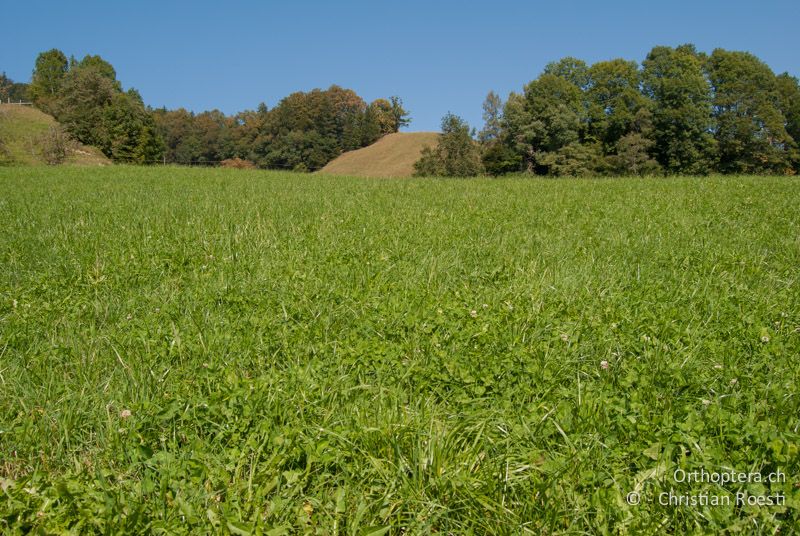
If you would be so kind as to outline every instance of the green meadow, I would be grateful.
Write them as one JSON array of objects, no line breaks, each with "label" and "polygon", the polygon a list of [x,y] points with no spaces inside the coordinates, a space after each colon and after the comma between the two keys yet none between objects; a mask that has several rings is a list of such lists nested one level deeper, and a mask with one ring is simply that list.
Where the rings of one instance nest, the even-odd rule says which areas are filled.
[{"label": "green meadow", "polygon": [[[800,530],[800,183],[790,178],[750,177],[641,179],[354,179],[275,172],[118,166],[105,168],[0,168],[0,534],[318,534],[322,535],[449,534],[792,534]],[[764,477],[724,483],[679,476],[731,471]]]}]

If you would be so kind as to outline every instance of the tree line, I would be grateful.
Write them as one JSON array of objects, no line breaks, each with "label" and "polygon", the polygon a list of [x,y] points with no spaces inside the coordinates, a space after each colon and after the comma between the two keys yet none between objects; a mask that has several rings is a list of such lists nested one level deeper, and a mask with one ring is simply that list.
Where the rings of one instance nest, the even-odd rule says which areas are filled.
[{"label": "tree line", "polygon": [[[426,149],[415,168],[419,175],[457,175],[524,173],[552,176],[703,174],[713,173],[794,174],[800,171],[800,84],[787,73],[777,75],[762,61],[751,53],[718,49],[707,55],[690,44],[675,47],[659,46],[652,49],[641,64],[620,58],[591,64],[569,56],[546,66],[540,76],[503,100],[491,91],[483,104],[485,125],[477,134],[459,117],[448,113],[443,119],[439,146]],[[149,109],[135,89],[124,90],[112,65],[99,56],[88,55],[79,61],[55,49],[38,54],[30,84],[17,83],[0,74],[0,99],[28,100],[57,119],[74,139],[99,148],[116,162],[202,164],[238,158],[263,168],[316,170],[343,152],[371,144],[385,134],[397,131],[411,121],[398,96],[367,103],[353,91],[336,86],[288,95],[270,110],[265,104],[230,116],[216,110],[197,114],[186,110]]]},{"label": "tree line", "polygon": [[88,55],[81,60],[69,58],[60,50],[52,49],[38,55],[30,84],[15,83],[3,74],[0,78],[0,98],[16,100],[30,100],[41,110],[54,116],[70,136],[84,144],[95,146],[115,162],[147,164],[164,162],[182,164],[210,164],[233,159],[248,161],[259,167],[304,171],[318,169],[343,152],[371,144],[382,136],[409,124],[410,118],[399,97],[380,98],[368,104],[352,90],[333,85],[329,89],[294,93],[281,100],[273,110],[262,103],[258,108],[228,116],[217,110],[195,114],[182,108],[177,110],[155,109],[145,106],[139,93],[133,89],[124,90],[112,65],[99,56]]},{"label": "tree line", "polygon": [[253,162],[259,167],[305,171],[319,169],[343,152],[370,145],[386,134],[395,132],[410,122],[399,98],[378,99],[368,104],[354,92],[334,85],[326,90],[315,89],[309,92],[296,92],[286,97],[272,110],[262,104],[254,111],[245,111],[229,117],[216,110],[195,114],[183,109],[174,110],[156,109],[152,113],[165,144],[165,157],[169,162],[182,163],[218,162],[226,159],[239,158]]},{"label": "tree line", "polygon": [[800,87],[798,79],[786,73],[777,75],[762,61],[751,53],[716,49],[709,56],[689,44],[676,47],[659,46],[652,49],[641,64],[619,58],[590,65],[571,56],[548,64],[538,78],[525,85],[521,93],[510,93],[504,104],[498,95],[491,91],[483,104],[485,125],[476,137],[462,119],[449,113],[442,120],[442,138],[438,147],[426,149],[415,168],[418,175],[499,175],[519,172],[551,176],[704,174],[794,174],[800,171]]}]

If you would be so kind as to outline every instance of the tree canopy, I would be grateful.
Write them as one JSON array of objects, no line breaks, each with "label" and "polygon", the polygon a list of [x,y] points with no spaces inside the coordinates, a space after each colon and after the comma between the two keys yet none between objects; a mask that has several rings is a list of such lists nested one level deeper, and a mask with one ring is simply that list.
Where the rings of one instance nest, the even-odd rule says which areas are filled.
[{"label": "tree canopy", "polygon": [[53,104],[58,98],[63,80],[69,70],[69,62],[64,53],[57,49],[52,49],[38,55],[30,84],[29,91],[31,97],[38,107],[47,112],[51,112]]},{"label": "tree canopy", "polygon": [[466,177],[478,175],[482,172],[480,152],[467,123],[458,116],[448,113],[442,119],[441,128],[442,132],[438,144],[434,147],[423,147],[421,158],[414,165],[416,176],[445,176]]},{"label": "tree canopy", "polygon": [[712,102],[718,155],[718,170],[728,173],[782,173],[790,169],[797,156],[797,145],[787,131],[788,122],[781,108],[781,94],[778,88],[778,80],[768,66],[751,54],[744,52],[732,52],[719,49],[713,51],[708,61],[708,70],[713,96]]},{"label": "tree canopy", "polygon": [[229,117],[216,110],[197,114],[182,109],[170,111],[162,108],[153,112],[158,131],[165,143],[167,161],[179,163],[211,163],[233,158],[248,160],[263,168],[293,169],[306,171],[318,169],[343,152],[369,145],[385,134],[395,132],[409,121],[399,98],[378,99],[368,104],[353,91],[335,85],[325,90],[317,89],[307,92],[296,92],[282,99],[275,108],[269,109],[263,104],[253,111],[246,111]]},{"label": "tree canopy", "polygon": [[797,141],[800,137],[800,89],[797,79],[786,74],[776,76],[767,65],[751,54],[717,49],[710,56],[697,51],[693,44],[674,47],[658,46],[652,49],[641,64],[623,59],[614,59],[589,65],[571,56],[547,65],[540,76],[524,86],[522,93],[510,93],[501,113],[496,112],[496,95],[483,104],[493,111],[485,115],[486,125],[480,135],[485,166],[488,173],[526,172],[547,175],[624,174],[639,175],[728,173],[794,174],[800,170]]},{"label": "tree canopy", "polygon": [[[41,72],[55,71],[51,67],[57,63],[64,72],[58,76],[58,83],[51,84],[54,93],[45,93],[33,91],[36,104],[42,107],[42,102],[46,103],[45,109],[53,114],[70,135],[82,143],[100,148],[106,156],[115,161],[145,164],[160,159],[163,152],[163,143],[156,131],[153,118],[136,90],[124,91],[112,65],[98,56],[88,55],[78,62],[74,58],[68,63],[64,54],[57,50],[41,54],[31,87],[34,87],[41,64],[48,68]],[[49,75],[41,80],[49,80],[57,78]],[[41,95],[47,95],[43,102]]]},{"label": "tree canopy", "polygon": [[228,116],[217,110],[198,113],[184,110],[149,109],[134,89],[125,90],[117,78],[113,65],[98,55],[87,55],[82,59],[68,58],[61,50],[53,49],[42,53],[37,58],[30,86],[16,85],[4,75],[0,79],[0,96],[7,98],[28,93],[38,107],[56,117],[70,135],[83,143],[96,146],[114,161],[140,163],[214,164],[223,160],[237,158],[256,163],[259,167],[304,170],[315,170],[345,151],[362,147],[409,124],[410,118],[399,97],[380,98],[368,104],[352,90],[337,86],[290,94],[271,109],[262,104],[256,109]]},{"label": "tree canopy", "polygon": [[0,72],[0,102],[14,102],[27,101],[30,99],[29,90],[29,84],[15,82],[7,76],[5,72]]},{"label": "tree canopy", "polygon": [[[490,91],[484,103],[484,124],[475,141],[467,124],[451,113],[443,118],[440,148],[428,148],[417,171],[430,175],[486,172],[492,175],[519,172],[546,175],[643,175],[723,173],[796,174],[800,169],[800,83],[787,73],[777,75],[762,61],[750,53],[717,49],[709,55],[688,44],[675,47],[655,46],[640,63],[619,58],[590,64],[571,56],[547,64],[540,75],[504,99]],[[214,164],[227,159],[245,160],[263,168],[317,170],[344,152],[363,147],[410,124],[410,117],[400,97],[378,98],[368,103],[351,89],[335,86],[287,95],[271,109],[264,105],[229,116],[217,110],[198,112],[148,108],[136,90],[122,88],[112,64],[97,54],[77,60],[54,48],[37,56],[30,84],[17,83],[0,74],[0,99],[31,100],[40,108],[56,117],[74,139],[98,147],[114,161],[142,163]]]}]

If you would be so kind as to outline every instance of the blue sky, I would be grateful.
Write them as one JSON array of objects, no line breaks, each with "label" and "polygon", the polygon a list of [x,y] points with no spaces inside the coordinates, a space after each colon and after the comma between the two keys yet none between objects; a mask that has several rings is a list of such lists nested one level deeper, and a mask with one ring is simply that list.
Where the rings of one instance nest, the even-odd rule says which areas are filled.
[{"label": "blue sky", "polygon": [[620,1],[595,2],[481,1],[295,1],[291,2],[249,1],[71,2],[30,0],[6,3],[0,12],[0,69],[16,80],[28,81],[37,53],[55,47],[70,55],[99,54],[113,64],[124,87],[136,87],[150,106],[183,107],[196,111],[216,108],[228,113],[254,108],[262,101],[271,107],[291,92],[336,84],[353,89],[367,100],[396,94],[402,97],[414,120],[408,130],[436,130],[445,112],[456,113],[478,128],[481,123],[481,102],[492,88],[504,97],[538,75],[547,62],[569,55],[591,62],[619,57],[641,61],[653,46],[691,43],[708,52],[717,47],[753,52],[777,71],[800,75],[800,3],[796,1]]}]

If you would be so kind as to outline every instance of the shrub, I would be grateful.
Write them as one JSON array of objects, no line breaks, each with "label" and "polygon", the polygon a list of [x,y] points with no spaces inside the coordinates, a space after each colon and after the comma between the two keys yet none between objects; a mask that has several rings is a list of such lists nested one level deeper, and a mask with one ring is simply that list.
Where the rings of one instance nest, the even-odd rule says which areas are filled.
[{"label": "shrub", "polygon": [[220,167],[238,169],[256,169],[256,165],[251,161],[235,157],[236,158],[226,159],[220,163]]},{"label": "shrub", "polygon": [[13,160],[7,147],[4,139],[0,137],[0,165],[10,164]]},{"label": "shrub", "polygon": [[57,165],[63,163],[69,155],[74,150],[74,142],[61,126],[53,126],[39,138],[39,142],[41,155],[44,161],[49,165]]}]

